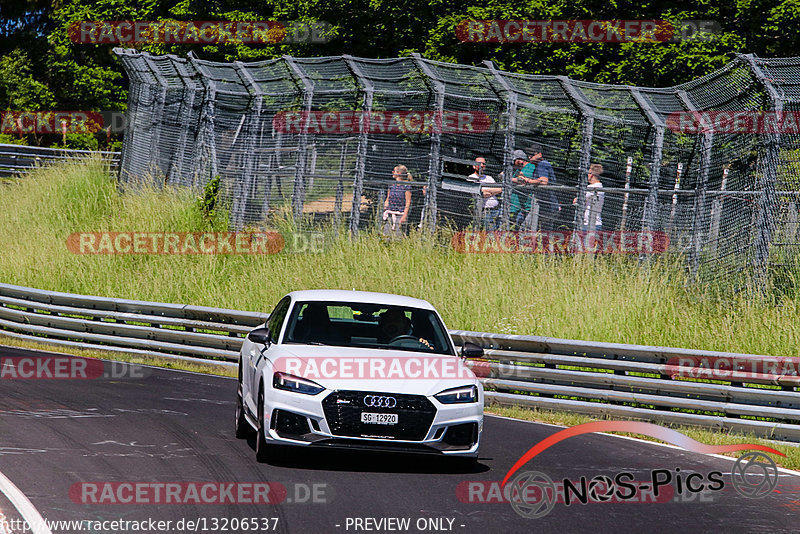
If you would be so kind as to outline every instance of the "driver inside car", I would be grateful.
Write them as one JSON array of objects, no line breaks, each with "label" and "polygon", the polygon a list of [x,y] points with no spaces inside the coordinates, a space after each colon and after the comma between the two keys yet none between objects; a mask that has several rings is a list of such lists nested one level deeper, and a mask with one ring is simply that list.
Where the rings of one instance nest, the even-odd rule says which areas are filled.
[{"label": "driver inside car", "polygon": [[401,341],[409,341],[413,343],[418,343],[432,350],[434,350],[428,340],[413,335],[413,330],[411,322],[402,310],[398,309],[390,309],[380,315],[379,325],[383,339],[388,344],[394,344],[400,346],[407,346]]}]

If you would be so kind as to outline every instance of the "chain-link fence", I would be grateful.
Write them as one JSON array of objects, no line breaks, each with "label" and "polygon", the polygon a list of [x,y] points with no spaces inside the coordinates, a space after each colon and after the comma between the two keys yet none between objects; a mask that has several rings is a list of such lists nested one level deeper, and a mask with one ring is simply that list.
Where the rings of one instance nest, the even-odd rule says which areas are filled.
[{"label": "chain-link fence", "polygon": [[[251,63],[220,63],[115,49],[130,78],[128,117],[123,147],[121,178],[200,187],[218,175],[231,210],[231,226],[268,225],[283,217],[301,226],[325,222],[352,230],[381,227],[395,166],[406,166],[400,195],[411,189],[407,226],[426,228],[447,225],[460,229],[577,230],[602,224],[602,231],[661,232],[670,238],[669,252],[685,255],[692,278],[720,282],[736,290],[751,282],[792,286],[799,271],[800,128],[729,127],[691,127],[693,112],[711,112],[711,123],[724,114],[800,113],[800,58],[766,59],[742,55],[721,70],[686,84],[661,89],[593,84],[562,77],[500,72],[489,61],[478,67],[436,62],[417,56],[379,60],[349,57],[299,58],[289,57]],[[515,150],[528,148],[536,143],[554,171],[547,186],[521,184]],[[494,177],[499,193],[486,198],[472,166],[476,157],[486,157],[486,173]],[[602,164],[601,189],[586,182],[590,164]]]}]

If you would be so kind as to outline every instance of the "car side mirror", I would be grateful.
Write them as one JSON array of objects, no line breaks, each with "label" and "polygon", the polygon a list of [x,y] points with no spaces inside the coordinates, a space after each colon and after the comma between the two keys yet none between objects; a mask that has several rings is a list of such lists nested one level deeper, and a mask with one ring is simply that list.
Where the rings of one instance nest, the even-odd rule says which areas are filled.
[{"label": "car side mirror", "polygon": [[460,353],[461,358],[481,358],[484,356],[484,352],[483,348],[471,342],[465,342],[462,347]]},{"label": "car side mirror", "polygon": [[270,342],[270,334],[268,329],[261,327],[253,330],[249,333],[247,337],[251,342],[261,344],[268,345]]}]

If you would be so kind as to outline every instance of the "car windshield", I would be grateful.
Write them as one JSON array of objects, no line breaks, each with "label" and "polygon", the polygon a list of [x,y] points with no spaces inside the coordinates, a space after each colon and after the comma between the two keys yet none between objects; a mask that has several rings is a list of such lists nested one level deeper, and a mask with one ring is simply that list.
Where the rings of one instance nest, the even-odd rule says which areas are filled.
[{"label": "car windshield", "polygon": [[325,301],[327,302],[296,302],[291,312],[283,341],[287,343],[328,345],[414,351],[435,354],[454,354],[444,327],[437,314],[430,310],[406,307],[375,304]]}]

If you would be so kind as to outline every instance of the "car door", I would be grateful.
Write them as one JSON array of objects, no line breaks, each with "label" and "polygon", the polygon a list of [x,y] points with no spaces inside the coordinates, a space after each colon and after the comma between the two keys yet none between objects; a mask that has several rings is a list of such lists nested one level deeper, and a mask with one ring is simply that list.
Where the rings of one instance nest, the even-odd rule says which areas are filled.
[{"label": "car door", "polygon": [[265,327],[270,333],[270,343],[265,347],[261,345],[257,345],[255,356],[249,359],[250,397],[253,405],[255,405],[261,371],[268,352],[273,349],[279,338],[281,328],[283,324],[291,303],[291,299],[287,296],[278,303],[270,315]]}]

